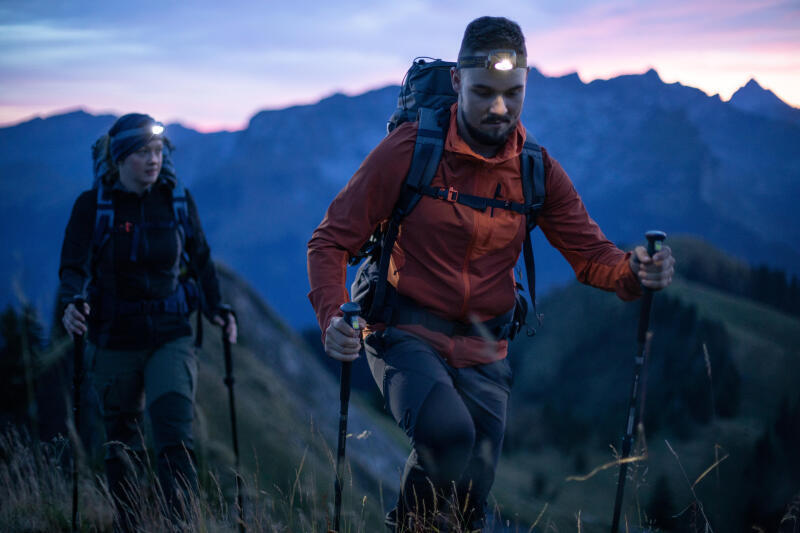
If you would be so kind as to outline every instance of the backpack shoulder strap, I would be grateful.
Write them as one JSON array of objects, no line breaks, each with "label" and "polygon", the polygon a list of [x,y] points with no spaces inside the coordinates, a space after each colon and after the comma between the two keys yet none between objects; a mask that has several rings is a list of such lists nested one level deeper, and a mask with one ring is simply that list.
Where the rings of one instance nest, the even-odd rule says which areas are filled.
[{"label": "backpack shoulder strap", "polygon": [[545,175],[543,161],[542,150],[532,135],[526,129],[526,138],[521,155],[521,173],[526,214],[526,235],[523,247],[524,258],[528,287],[535,316],[539,325],[541,325],[541,315],[538,314],[536,306],[535,273],[535,266],[531,233],[537,224],[536,218],[545,201]]},{"label": "backpack shoulder strap", "polygon": [[[190,276],[199,282],[198,274],[191,262],[191,258],[187,250],[187,245],[194,239],[194,229],[188,211],[188,202],[186,189],[175,174],[174,169],[170,168],[171,178],[175,182],[172,191],[172,203],[175,222],[175,226],[179,234],[181,242],[181,267],[186,269]],[[195,333],[195,347],[201,347],[203,340],[203,324],[202,320],[204,303],[204,297],[202,289],[198,286],[198,306],[197,311]]]},{"label": "backpack shoulder strap", "polygon": [[[112,242],[112,235],[114,228],[114,210],[112,188],[103,182],[102,178],[98,178],[95,182],[96,196],[96,211],[95,222],[88,259],[89,273],[88,289],[90,298],[100,297],[99,301],[93,302],[93,313],[98,313],[99,317],[114,316],[109,303],[115,301],[116,289],[116,274],[113,268],[107,268],[102,273],[98,272],[103,249]],[[102,345],[106,342],[109,332],[100,332],[99,344]]]},{"label": "backpack shoulder strap", "polygon": [[173,210],[176,226],[180,234],[181,240],[184,245],[184,254],[186,245],[194,236],[194,233],[188,211],[188,204],[186,190],[181,181],[175,177],[174,186],[172,190],[172,202]]},{"label": "backpack shoulder strap", "polygon": [[99,251],[106,243],[110,237],[114,226],[114,210],[111,191],[111,188],[105,185],[102,180],[97,180],[96,185],[97,196],[96,199],[96,212],[95,223],[92,241],[92,248],[94,257],[97,257]]},{"label": "backpack shoulder strap", "polygon": [[382,241],[377,284],[370,315],[387,324],[390,320],[391,307],[385,305],[388,271],[391,255],[399,230],[400,223],[416,206],[422,196],[422,189],[430,185],[442,158],[446,128],[443,113],[429,108],[420,108],[418,115],[418,129],[412,161],[398,200],[393,210],[392,215]]},{"label": "backpack shoulder strap", "polygon": [[542,149],[533,136],[526,129],[526,138],[521,155],[521,170],[524,200],[525,200],[528,231],[532,231],[536,226],[536,218],[543,205],[545,197],[545,175],[543,163]]},{"label": "backpack shoulder strap", "polygon": [[427,108],[420,108],[418,115],[418,127],[414,151],[410,167],[399,199],[394,209],[394,215],[401,219],[408,215],[416,206],[422,196],[421,190],[432,182],[442,156],[446,133],[446,129],[442,124],[443,117],[441,112]]}]

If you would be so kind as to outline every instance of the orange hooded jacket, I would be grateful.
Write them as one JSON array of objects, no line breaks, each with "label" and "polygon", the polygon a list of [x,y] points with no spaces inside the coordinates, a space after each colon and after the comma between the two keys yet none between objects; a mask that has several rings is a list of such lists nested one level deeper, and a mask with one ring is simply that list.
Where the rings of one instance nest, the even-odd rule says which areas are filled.
[{"label": "orange hooded jacket", "polygon": [[[515,304],[515,268],[525,237],[525,216],[512,211],[498,209],[482,212],[460,204],[423,196],[417,206],[403,221],[392,253],[388,279],[397,291],[442,318],[464,322],[485,321],[507,312]],[[308,244],[309,297],[324,335],[332,317],[340,316],[339,306],[350,299],[345,284],[348,257],[355,255],[380,223],[388,219],[398,199],[413,156],[417,123],[405,123],[392,132],[370,153],[342,191],[336,196]],[[614,292],[623,300],[633,300],[641,294],[640,284],[629,266],[629,254],[610,243],[589,215],[563,168],[543,150],[546,199],[536,221],[550,243],[557,248],[572,266],[580,282]],[[458,133],[454,103],[442,158],[431,185],[477,196],[498,198],[523,203],[519,156],[526,136],[521,122],[495,157],[487,158],[475,153]],[[412,324],[400,324],[396,326],[428,341],[455,368],[501,360],[507,355],[507,341],[488,342],[478,337],[449,336]],[[370,328],[383,329],[380,323]]]}]

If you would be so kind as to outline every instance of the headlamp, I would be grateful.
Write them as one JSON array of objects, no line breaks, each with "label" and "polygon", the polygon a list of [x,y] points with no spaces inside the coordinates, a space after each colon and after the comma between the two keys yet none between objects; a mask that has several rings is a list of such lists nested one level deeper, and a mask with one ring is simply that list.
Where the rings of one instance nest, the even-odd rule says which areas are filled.
[{"label": "headlamp", "polygon": [[505,71],[509,71],[515,68],[527,68],[527,64],[526,57],[522,55],[517,55],[516,51],[512,50],[492,50],[485,56],[467,56],[459,58],[457,64],[457,68],[485,68],[490,70]]},{"label": "headlamp", "polygon": [[147,125],[117,132],[112,138],[116,141],[120,141],[127,138],[138,136],[144,137],[150,139],[162,135],[165,129],[162,123],[154,122]]}]

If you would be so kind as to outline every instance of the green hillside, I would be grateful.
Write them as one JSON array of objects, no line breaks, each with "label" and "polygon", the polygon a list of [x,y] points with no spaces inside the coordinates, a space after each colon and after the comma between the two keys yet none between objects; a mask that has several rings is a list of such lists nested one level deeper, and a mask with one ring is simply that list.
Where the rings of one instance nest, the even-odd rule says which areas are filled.
[{"label": "green hillside", "polygon": [[[800,371],[800,319],[738,295],[679,277],[671,288],[655,296],[644,420],[648,459],[640,464],[626,484],[626,513],[632,525],[647,526],[651,517],[670,507],[658,525],[688,531],[693,519],[688,512],[674,520],[668,518],[690,505],[694,500],[677,460],[664,441],[669,441],[692,483],[717,458],[729,456],[695,488],[715,531],[750,531],[750,524],[776,525],[791,497],[800,490],[797,450],[800,446],[800,401],[796,384]],[[567,481],[568,476],[583,475],[615,459],[610,446],[620,447],[632,375],[639,304],[622,302],[613,295],[575,284],[551,293],[540,305],[546,317],[536,337],[517,339],[511,349],[515,380],[505,451],[494,493],[509,516],[519,515],[521,524],[533,523],[545,504],[549,505],[541,520],[573,531],[580,511],[583,531],[606,531],[611,520],[618,467],[604,469],[586,481]],[[750,274],[746,266],[699,241],[683,237],[672,244],[679,262],[699,264],[708,272]],[[710,380],[704,354],[709,353]],[[725,283],[736,286],[729,276]]]}]

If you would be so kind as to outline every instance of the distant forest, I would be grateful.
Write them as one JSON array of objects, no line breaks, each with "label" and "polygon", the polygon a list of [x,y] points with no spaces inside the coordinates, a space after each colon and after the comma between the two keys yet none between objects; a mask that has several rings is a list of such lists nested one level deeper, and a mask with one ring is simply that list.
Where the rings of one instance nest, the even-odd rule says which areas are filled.
[{"label": "distant forest", "polygon": [[705,284],[723,291],[769,305],[783,312],[800,317],[800,280],[796,274],[789,275],[785,270],[773,269],[766,265],[750,267],[743,263],[728,261],[708,261],[700,254],[690,253],[679,257],[678,267],[679,273],[689,280]]}]

